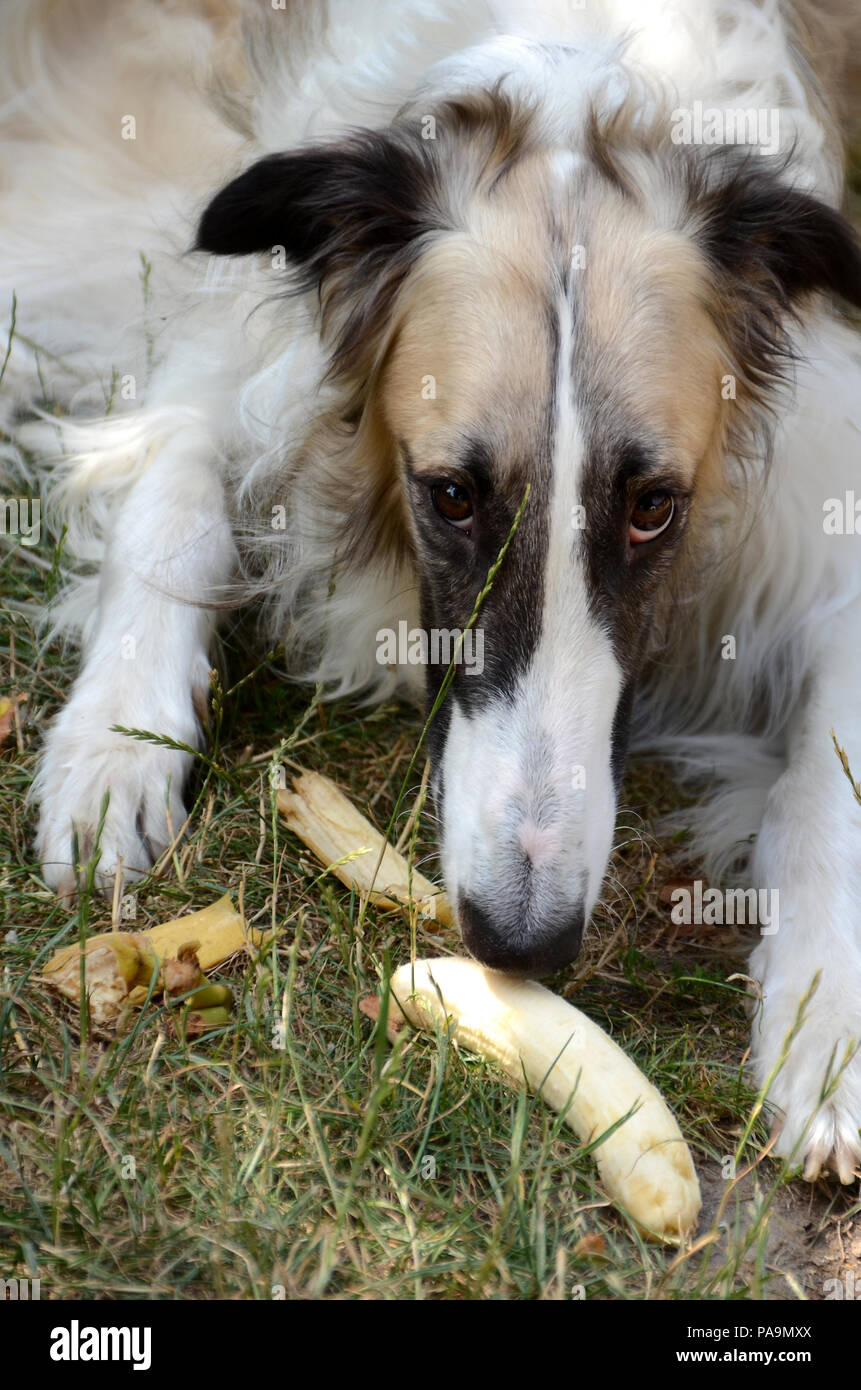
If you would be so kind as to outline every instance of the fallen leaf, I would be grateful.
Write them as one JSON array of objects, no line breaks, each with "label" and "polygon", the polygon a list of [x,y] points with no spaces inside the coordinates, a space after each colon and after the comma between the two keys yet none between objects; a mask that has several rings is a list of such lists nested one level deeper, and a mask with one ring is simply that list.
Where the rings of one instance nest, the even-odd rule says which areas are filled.
[{"label": "fallen leaf", "polygon": [[603,1256],[606,1252],[606,1243],[603,1237],[598,1233],[586,1233],[577,1242],[573,1250],[574,1255],[587,1256]]},{"label": "fallen leaf", "polygon": [[359,1001],[359,1011],[375,1022],[378,1020],[380,1011],[380,1000],[378,995],[363,996]]},{"label": "fallen leaf", "polygon": [[[378,995],[368,995],[359,1000],[359,1010],[374,1022],[378,1021],[380,1013],[380,999]],[[389,1042],[394,1044],[400,1031],[404,1025],[404,1020],[395,1021],[390,1014],[388,1017],[386,1031]]]}]

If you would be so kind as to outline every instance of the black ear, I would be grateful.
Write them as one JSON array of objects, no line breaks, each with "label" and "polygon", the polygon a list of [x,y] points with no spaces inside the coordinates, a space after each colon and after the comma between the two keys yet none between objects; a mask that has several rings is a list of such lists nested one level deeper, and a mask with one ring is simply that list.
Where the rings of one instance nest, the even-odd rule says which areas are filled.
[{"label": "black ear", "polygon": [[313,283],[338,264],[365,261],[381,263],[396,256],[439,221],[433,163],[418,133],[404,126],[380,132],[360,132],[339,145],[322,146],[263,158],[221,190],[204,212],[199,225],[195,249],[221,255],[243,255],[283,246],[288,258]]},{"label": "black ear", "polygon": [[720,180],[695,207],[702,220],[702,243],[716,268],[741,284],[771,289],[788,307],[809,292],[821,291],[837,296],[861,308],[861,248],[852,227],[837,211],[808,194],[791,188],[777,171],[759,162],[763,157],[749,154],[730,168],[729,177]]},{"label": "black ear", "polygon": [[781,169],[770,167],[761,155],[719,151],[697,166],[692,179],[690,210],[698,240],[709,259],[717,283],[712,312],[727,343],[742,398],[768,405],[773,388],[788,375],[795,352],[790,330],[805,296],[820,291],[861,307],[861,248],[851,226],[838,212],[808,194],[789,186]]}]

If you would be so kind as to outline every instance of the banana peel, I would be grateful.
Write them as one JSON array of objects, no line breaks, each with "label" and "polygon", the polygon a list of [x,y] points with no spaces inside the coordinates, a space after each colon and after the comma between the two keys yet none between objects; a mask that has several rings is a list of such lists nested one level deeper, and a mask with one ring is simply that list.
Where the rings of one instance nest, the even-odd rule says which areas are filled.
[{"label": "banana peel", "polygon": [[[85,982],[91,1018],[95,1024],[102,1027],[116,1019],[128,996],[140,990],[144,999],[148,991],[139,981],[143,974],[143,957],[132,936],[112,932],[91,938],[85,945]],[[53,988],[80,1006],[81,987],[80,944],[75,943],[56,952],[43,970],[43,979]]]},{"label": "banana peel", "polygon": [[231,1016],[229,1008],[220,1006],[203,1009],[192,1009],[184,1010],[182,1014],[182,1030],[186,1037],[192,1037],[229,1024]]},{"label": "banana peel", "polygon": [[[203,1014],[212,1009],[229,1012],[233,995],[227,987],[212,984],[203,973],[240,950],[265,945],[272,933],[250,931],[228,894],[206,908],[137,933],[109,932],[89,938],[84,944],[84,978],[90,1017],[99,1028],[114,1024],[124,1009],[144,1004],[153,984],[153,993],[163,993],[167,1002],[179,995],[183,1003]],[[80,1007],[81,998],[81,944],[77,941],[57,951],[41,972],[46,983]],[[225,1021],[212,1019],[210,1027]]]},{"label": "banana peel", "polygon": [[414,902],[421,916],[432,918],[444,925],[453,925],[453,916],[446,894],[415,869],[410,873],[408,863],[383,837],[331,780],[319,773],[307,771],[295,777],[293,791],[279,790],[276,801],[290,828],[315,855],[324,867],[348,887],[355,889],[376,904],[388,908],[409,908]]}]

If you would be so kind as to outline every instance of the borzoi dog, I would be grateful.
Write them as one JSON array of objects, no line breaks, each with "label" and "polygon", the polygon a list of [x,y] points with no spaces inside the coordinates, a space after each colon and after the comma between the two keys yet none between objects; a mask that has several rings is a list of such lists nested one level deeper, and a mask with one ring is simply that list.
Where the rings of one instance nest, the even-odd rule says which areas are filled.
[{"label": "borzoi dog", "polygon": [[[573,960],[606,873],[627,747],[650,748],[712,786],[693,816],[694,843],[715,880],[744,868],[747,883],[779,893],[779,930],[762,931],[750,965],[759,990],[752,1054],[762,1084],[790,1046],[770,1092],[784,1119],[777,1151],[849,1182],[861,1158],[861,810],[834,745],[861,777],[861,370],[858,341],[836,301],[861,305],[861,255],[841,213],[842,165],[838,128],[850,59],[850,9],[831,0],[260,0],[6,0],[1,21],[3,304],[18,297],[3,418],[7,435],[42,460],[81,575],[56,617],[82,638],[83,669],[48,735],[35,790],[45,880],[62,891],[74,887],[73,833],[86,856],[109,788],[101,845],[101,882],[142,874],[182,820],[187,753],[122,738],[111,726],[151,728],[189,745],[199,741],[218,613],[239,595],[259,597],[297,677],[322,681],[335,694],[387,695],[415,684],[417,666],[379,663],[381,630],[465,631],[490,570],[509,543],[480,611],[483,669],[459,669],[431,729],[430,747],[445,880],[467,949],[489,966],[540,976]],[[429,662],[421,676],[433,702],[445,668]]]}]

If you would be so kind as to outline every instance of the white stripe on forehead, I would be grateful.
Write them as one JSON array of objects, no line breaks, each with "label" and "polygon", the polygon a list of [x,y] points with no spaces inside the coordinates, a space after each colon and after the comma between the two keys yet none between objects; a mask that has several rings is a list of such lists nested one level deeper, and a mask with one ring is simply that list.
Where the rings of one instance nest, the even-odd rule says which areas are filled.
[{"label": "white stripe on forehead", "polygon": [[444,806],[443,855],[447,884],[485,902],[505,902],[517,892],[512,850],[517,844],[540,860],[543,872],[536,878],[533,908],[538,918],[545,906],[552,921],[554,903],[586,899],[587,912],[597,900],[611,847],[615,814],[612,756],[613,725],[623,677],[609,637],[591,612],[582,533],[574,525],[585,461],[585,444],[575,408],[572,377],[573,315],[571,304],[563,299],[558,306],[559,339],[551,480],[541,628],[537,646],[512,695],[491,700],[471,717],[454,704],[443,759]]},{"label": "white stripe on forehead", "polygon": [[[610,638],[591,611],[584,539],[589,522],[588,499],[582,491],[587,445],[574,401],[573,364],[573,307],[570,299],[561,296],[558,308],[559,337],[547,553],[540,639],[523,680],[523,702],[530,724],[542,730],[551,753],[551,769],[529,768],[527,778],[544,778],[551,797],[559,797],[563,808],[562,853],[584,876],[588,912],[597,900],[611,847],[616,801],[612,767],[613,725],[623,678]],[[567,279],[577,295],[577,271]]]},{"label": "white stripe on forehead", "polygon": [[575,778],[575,768],[584,768],[586,793],[578,799],[588,808],[584,830],[588,838],[590,826],[602,829],[614,803],[611,762],[613,722],[622,685],[622,673],[609,635],[591,611],[584,536],[590,522],[588,500],[582,490],[586,458],[586,443],[574,402],[573,363],[573,312],[571,303],[563,298],[558,305],[559,338],[549,519],[541,635],[523,682],[523,697],[553,745],[553,785],[568,789]]}]

